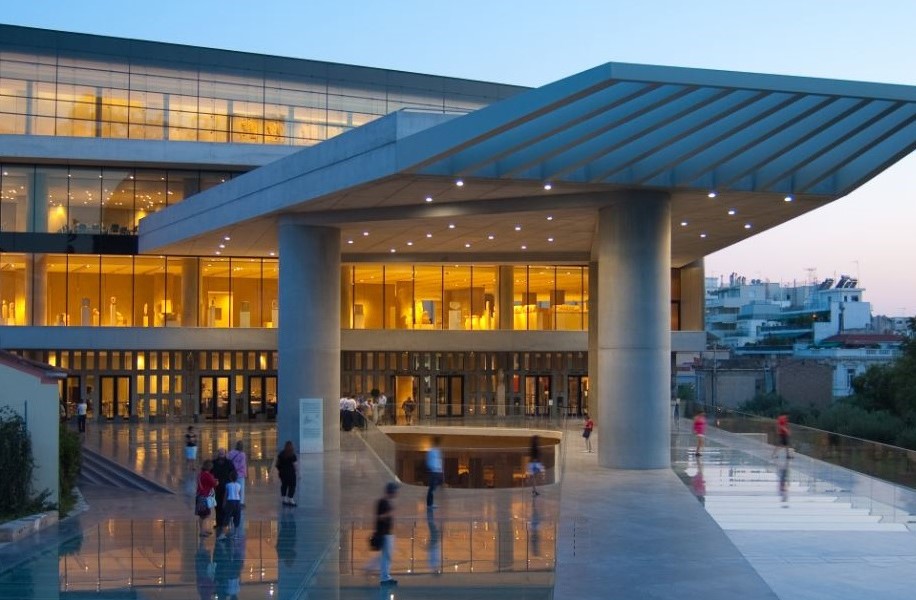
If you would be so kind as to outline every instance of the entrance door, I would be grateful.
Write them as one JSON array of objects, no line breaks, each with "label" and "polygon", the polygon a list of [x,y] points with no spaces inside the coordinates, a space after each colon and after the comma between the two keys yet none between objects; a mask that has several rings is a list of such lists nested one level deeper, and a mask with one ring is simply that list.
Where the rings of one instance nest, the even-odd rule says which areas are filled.
[{"label": "entrance door", "polygon": [[464,380],[463,376],[455,375],[447,375],[443,376],[437,376],[437,380],[436,417],[456,417],[464,415]]},{"label": "entrance door", "polygon": [[567,379],[567,416],[582,416],[588,409],[587,401],[588,399],[588,376],[569,376]]},{"label": "entrance door", "polygon": [[104,418],[109,419],[119,418],[128,419],[131,414],[131,376],[103,376],[99,378],[101,384],[100,393],[101,411]]},{"label": "entrance door", "polygon": [[277,378],[273,376],[251,376],[249,379],[249,397],[248,414],[249,418],[255,418],[258,415],[264,414],[268,419],[275,419],[277,412]]},{"label": "entrance door", "polygon": [[227,376],[202,376],[200,379],[200,413],[204,418],[213,419],[223,419],[228,418],[229,412],[229,402],[230,378]]},{"label": "entrance door", "polygon": [[76,414],[76,406],[81,396],[81,385],[79,376],[69,376],[64,380],[58,381],[59,389],[59,397],[61,404],[61,418],[70,417]]},{"label": "entrance door", "polygon": [[529,416],[546,416],[550,415],[548,403],[551,387],[551,380],[550,376],[542,375],[527,375],[525,378],[525,414]]}]

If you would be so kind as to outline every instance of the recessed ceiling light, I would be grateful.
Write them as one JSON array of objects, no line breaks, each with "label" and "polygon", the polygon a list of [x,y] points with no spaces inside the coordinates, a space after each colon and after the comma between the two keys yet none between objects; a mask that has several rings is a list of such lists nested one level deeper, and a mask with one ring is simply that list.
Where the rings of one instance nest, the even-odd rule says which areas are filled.
[{"label": "recessed ceiling light", "polygon": [[449,229],[455,229],[455,227],[456,227],[454,223],[450,223],[448,226]]},{"label": "recessed ceiling light", "polygon": [[521,225],[515,225],[514,229],[516,230],[514,231],[521,231],[522,228]]},{"label": "recessed ceiling light", "polygon": [[544,187],[544,189],[548,191],[552,189],[552,185],[550,182],[546,182],[543,187]]},{"label": "recessed ceiling light", "polygon": [[364,231],[362,235],[365,236],[369,236],[369,232],[368,231]]},{"label": "recessed ceiling light", "polygon": [[704,232],[705,233],[701,233],[700,236],[702,238],[706,238],[707,236],[708,235]]},{"label": "recessed ceiling light", "polygon": [[708,196],[710,198],[715,198],[717,197],[717,193],[714,191],[709,191]]},{"label": "recessed ceiling light", "polygon": [[527,246],[526,245],[522,245],[521,248],[522,250],[526,250],[527,248]]},{"label": "recessed ceiling light", "polygon": [[688,222],[686,221],[681,221],[680,224],[682,226],[687,226],[688,224]]},{"label": "recessed ceiling light", "polygon": [[225,241],[229,241],[232,239],[228,236],[225,236],[224,239]]},{"label": "recessed ceiling light", "polygon": [[351,239],[350,239],[346,242],[349,244],[353,244],[355,242]]},{"label": "recessed ceiling light", "polygon": [[220,251],[216,251],[215,254],[217,255],[221,255],[221,252]]},{"label": "recessed ceiling light", "polygon": [[433,202],[433,198],[431,196],[427,196],[425,199],[426,202],[428,203]]},{"label": "recessed ceiling light", "polygon": [[787,202],[792,202],[794,199],[795,198],[791,195],[787,195],[784,197],[784,201]]},{"label": "recessed ceiling light", "polygon": [[457,179],[455,182],[456,186],[461,187],[465,184],[464,183],[462,179]]},{"label": "recessed ceiling light", "polygon": [[412,241],[408,241],[405,243],[409,246],[412,246],[413,244],[413,242]]},{"label": "recessed ceiling light", "polygon": [[727,214],[732,216],[736,214],[736,210],[734,209],[729,209]]},{"label": "recessed ceiling light", "polygon": [[225,244],[219,244],[219,248],[222,249],[226,248],[225,247]]},{"label": "recessed ceiling light", "polygon": [[276,253],[272,251],[268,254],[272,257],[275,256]]},{"label": "recessed ceiling light", "polygon": [[470,248],[471,246],[471,244],[469,243],[465,243],[464,246],[466,248]]},{"label": "recessed ceiling light", "polygon": [[551,221],[553,220],[553,216],[552,215],[548,215],[546,218],[546,220]]},{"label": "recessed ceiling light", "polygon": [[547,240],[549,242],[554,242],[554,238],[552,237],[548,237]]},{"label": "recessed ceiling light", "polygon": [[391,248],[390,251],[391,253],[395,253],[396,251],[396,249],[395,248]]},{"label": "recessed ceiling light", "polygon": [[433,238],[432,233],[426,233],[426,237],[429,238]]},{"label": "recessed ceiling light", "polygon": [[492,240],[496,238],[495,237],[493,234],[490,234],[486,237],[488,237],[488,240]]},{"label": "recessed ceiling light", "polygon": [[744,226],[745,229],[751,229],[752,227],[753,226],[749,223],[746,223]]}]

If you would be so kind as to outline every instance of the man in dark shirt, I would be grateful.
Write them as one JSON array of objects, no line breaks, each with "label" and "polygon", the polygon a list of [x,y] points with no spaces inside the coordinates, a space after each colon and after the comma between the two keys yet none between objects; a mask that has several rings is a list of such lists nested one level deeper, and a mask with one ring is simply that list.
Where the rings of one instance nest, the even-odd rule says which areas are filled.
[{"label": "man in dark shirt", "polygon": [[385,496],[378,500],[376,508],[376,534],[382,538],[380,562],[380,585],[397,585],[397,580],[391,578],[390,571],[394,543],[393,526],[393,519],[394,507],[392,502],[398,492],[399,484],[395,482],[389,482],[385,488]]},{"label": "man in dark shirt", "polygon": [[218,480],[218,485],[216,489],[216,524],[218,539],[224,536],[224,528],[227,523],[226,512],[226,484],[229,483],[231,475],[235,471],[235,467],[228,458],[226,449],[220,448],[218,451],[217,458],[213,460],[213,467],[210,472]]}]

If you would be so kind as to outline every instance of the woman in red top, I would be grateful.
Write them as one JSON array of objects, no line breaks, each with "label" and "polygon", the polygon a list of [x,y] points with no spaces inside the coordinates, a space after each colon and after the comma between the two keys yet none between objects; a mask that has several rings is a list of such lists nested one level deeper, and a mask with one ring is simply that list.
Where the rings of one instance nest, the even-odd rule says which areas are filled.
[{"label": "woman in red top", "polygon": [[585,422],[583,432],[582,434],[585,440],[586,452],[591,453],[592,451],[590,437],[594,428],[594,423],[586,411],[584,414]]},{"label": "woman in red top", "polygon": [[211,513],[211,509],[207,503],[207,499],[215,490],[218,484],[217,480],[210,472],[213,466],[212,461],[208,460],[203,463],[203,465],[197,477],[197,484],[195,498],[195,513],[199,518],[199,536],[206,536],[211,534],[204,526],[204,523]]},{"label": "woman in red top", "polygon": [[701,411],[694,416],[693,425],[693,430],[696,436],[697,442],[695,453],[696,456],[701,456],[703,448],[705,444],[706,422],[705,414]]},{"label": "woman in red top", "polygon": [[786,458],[791,458],[790,452],[789,439],[790,432],[789,427],[788,417],[786,414],[778,415],[776,422],[776,429],[779,445],[774,448],[773,456],[774,458],[778,455],[780,446],[785,447],[785,454]]}]

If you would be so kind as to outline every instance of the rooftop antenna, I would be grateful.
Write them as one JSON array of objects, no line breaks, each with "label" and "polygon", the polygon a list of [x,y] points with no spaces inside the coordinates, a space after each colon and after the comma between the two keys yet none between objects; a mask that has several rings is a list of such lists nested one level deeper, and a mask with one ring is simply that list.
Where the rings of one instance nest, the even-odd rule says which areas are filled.
[{"label": "rooftop antenna", "polygon": [[808,267],[804,269],[808,273],[807,279],[807,283],[812,285],[816,283],[817,278],[816,271],[816,267]]}]

